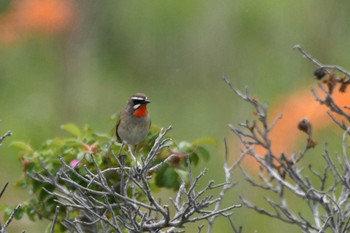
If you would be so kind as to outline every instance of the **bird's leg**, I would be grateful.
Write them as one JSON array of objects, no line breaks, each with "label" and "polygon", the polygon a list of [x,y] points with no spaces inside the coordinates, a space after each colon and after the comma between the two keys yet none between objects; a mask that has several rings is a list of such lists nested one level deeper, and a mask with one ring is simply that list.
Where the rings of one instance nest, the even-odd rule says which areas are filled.
[{"label": "bird's leg", "polygon": [[119,151],[118,155],[121,155],[122,150],[124,146],[124,143],[122,143],[122,144]]},{"label": "bird's leg", "polygon": [[142,162],[139,166],[138,163],[137,157],[138,159],[137,152],[137,145],[135,145],[133,149],[134,149],[134,154],[136,158],[137,162],[136,161],[136,166],[138,170],[141,170],[142,164]]},{"label": "bird's leg", "polygon": [[121,154],[124,146],[125,145],[123,142],[122,144],[119,151],[118,155],[120,162],[119,160],[120,165],[124,167],[125,165],[124,160],[125,162],[125,155]]},{"label": "bird's leg", "polygon": [[132,147],[132,145],[128,145],[129,152],[130,154],[133,158],[136,164],[137,169],[139,166],[138,165],[138,161],[136,155],[136,146],[134,146],[134,153],[132,150],[133,145]]}]

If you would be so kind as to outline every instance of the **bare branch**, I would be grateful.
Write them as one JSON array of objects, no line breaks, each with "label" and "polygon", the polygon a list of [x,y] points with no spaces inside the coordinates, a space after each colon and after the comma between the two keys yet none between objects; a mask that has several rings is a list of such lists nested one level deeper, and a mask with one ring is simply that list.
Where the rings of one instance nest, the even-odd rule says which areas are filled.
[{"label": "bare branch", "polygon": [[10,136],[12,136],[12,132],[11,131],[7,131],[3,136],[0,136],[0,146],[1,146],[4,139]]},{"label": "bare branch", "polygon": [[[98,164],[94,154],[86,154],[94,165],[94,169],[85,167],[86,175],[82,175],[68,164],[60,157],[62,168],[55,174],[51,173],[42,160],[41,165],[47,176],[37,172],[28,173],[28,176],[37,181],[54,186],[54,190],[43,189],[55,198],[58,205],[65,207],[68,212],[64,221],[65,226],[72,231],[85,232],[87,227],[100,232],[122,232],[126,230],[132,232],[160,232],[167,228],[166,232],[183,232],[176,229],[182,229],[185,224],[206,220],[212,225],[215,219],[220,216],[230,217],[232,209],[240,207],[240,205],[231,205],[221,209],[221,205],[225,192],[233,186],[230,179],[232,172],[244,155],[243,153],[238,162],[228,166],[227,154],[224,167],[226,179],[223,184],[215,184],[213,180],[203,188],[199,189],[199,181],[207,174],[207,168],[197,175],[193,174],[189,157],[186,158],[189,177],[189,182],[187,186],[183,180],[175,200],[169,199],[168,203],[163,204],[161,200],[157,200],[152,191],[150,183],[150,174],[168,163],[176,155],[171,155],[159,163],[154,163],[158,155],[171,144],[171,140],[165,137],[172,127],[161,130],[152,148],[141,164],[131,167],[126,166],[113,151],[106,150],[108,154],[112,153],[120,166],[101,170]],[[111,172],[116,173],[120,179],[119,186],[116,190],[115,184],[110,184],[107,177]],[[220,195],[216,197],[207,191],[221,189]],[[53,232],[57,219],[58,208],[56,211],[52,230]],[[174,206],[175,211],[171,211],[169,204]],[[198,227],[199,231],[204,227]],[[78,214],[79,216],[71,219]]]},{"label": "bare branch", "polygon": [[348,77],[348,82],[350,77],[350,72],[349,72],[345,69],[342,68],[342,67],[334,65],[324,65],[318,61],[318,60],[308,53],[299,45],[295,45],[293,48],[297,50],[301,53],[302,53],[304,57],[311,61],[312,63],[321,68],[322,67],[326,69],[333,69],[338,71],[344,74]]},{"label": "bare branch", "polygon": [[1,192],[0,193],[0,198],[1,198],[5,191],[9,183],[7,181],[3,188]]},{"label": "bare branch", "polygon": [[[254,204],[242,196],[241,198],[243,205],[263,215],[281,220],[283,222],[296,225],[305,232],[324,232],[330,230],[333,232],[347,232],[349,228],[350,216],[349,206],[350,188],[350,164],[347,151],[348,147],[347,138],[350,132],[350,128],[347,127],[345,123],[338,120],[331,114],[329,113],[331,117],[338,126],[344,130],[342,144],[342,156],[338,156],[335,160],[329,153],[327,143],[325,147],[324,164],[325,162],[324,170],[319,171],[310,164],[305,164],[309,169],[305,170],[303,166],[304,159],[310,149],[311,130],[308,135],[309,137],[307,143],[302,151],[292,155],[290,159],[283,153],[279,156],[275,155],[272,150],[272,145],[274,142],[270,140],[269,133],[273,130],[281,115],[270,123],[267,118],[268,113],[266,105],[260,103],[254,98],[249,96],[247,91],[243,93],[236,88],[225,76],[225,81],[236,94],[239,98],[248,103],[254,108],[256,120],[246,121],[237,126],[229,125],[232,131],[242,143],[243,147],[246,151],[246,155],[252,157],[255,162],[260,166],[259,180],[250,174],[242,167],[240,168],[247,182],[254,187],[265,190],[268,195],[265,199],[272,209],[267,210]],[[328,107],[331,112],[344,117],[349,123],[350,117],[346,111],[336,103],[332,97],[332,93],[333,89],[319,85],[319,88],[322,93],[322,97],[314,89],[312,91],[318,102]],[[301,52],[304,56],[318,66],[327,69],[334,69],[340,71],[349,77],[349,72],[337,66],[323,66],[319,61],[303,50],[300,46],[294,47]],[[286,191],[297,198],[304,202],[312,216],[307,215],[295,210],[296,207],[290,204],[291,201],[289,195],[286,195]],[[261,155],[256,152],[257,146],[266,149],[266,154]],[[331,76],[340,82],[342,79],[335,76]],[[328,74],[333,74],[327,70]],[[309,175],[313,175],[312,179]]]},{"label": "bare branch", "polygon": [[60,207],[58,206],[56,206],[56,208],[54,216],[52,223],[51,231],[49,232],[54,233],[57,220]]},{"label": "bare branch", "polygon": [[13,219],[16,213],[21,207],[21,206],[19,203],[12,212],[2,228],[0,228],[0,233],[6,233],[6,231],[9,225]]}]

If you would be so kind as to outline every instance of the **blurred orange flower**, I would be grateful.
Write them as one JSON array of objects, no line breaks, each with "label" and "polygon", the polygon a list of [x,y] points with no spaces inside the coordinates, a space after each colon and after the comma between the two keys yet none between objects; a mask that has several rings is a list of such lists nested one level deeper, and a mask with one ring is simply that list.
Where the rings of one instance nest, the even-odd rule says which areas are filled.
[{"label": "blurred orange flower", "polygon": [[[283,112],[283,117],[270,134],[273,144],[272,150],[278,155],[282,152],[291,153],[298,138],[303,135],[298,130],[298,122],[304,118],[308,118],[311,123],[314,131],[321,129],[333,124],[332,120],[327,113],[328,109],[327,107],[319,103],[309,89],[295,92],[291,95],[284,98],[285,100],[272,109],[272,116],[274,117]],[[335,91],[332,95],[333,100],[346,112],[350,113],[345,107],[350,105],[349,98],[350,100],[350,92],[341,92]],[[342,120],[335,115],[337,119]],[[319,93],[322,98],[321,93]]]},{"label": "blurred orange flower", "polygon": [[[281,101],[274,106],[270,107],[270,115],[269,120],[270,122],[282,112],[283,116],[278,122],[270,133],[270,136],[273,152],[276,156],[280,156],[282,152],[287,155],[290,155],[295,149],[296,144],[301,138],[305,137],[305,143],[307,142],[307,138],[298,128],[298,124],[302,119],[306,118],[311,122],[314,132],[333,124],[332,120],[327,113],[328,109],[327,107],[319,103],[311,92],[309,88],[302,90],[291,94],[291,95],[278,97]],[[334,91],[332,97],[339,107],[343,108],[343,110],[350,113],[349,109],[344,108],[346,106],[350,106],[350,92],[344,92]],[[252,167],[256,167],[256,163],[254,159],[247,157],[247,163]],[[256,150],[257,154],[263,156],[266,152],[265,148],[258,147]],[[334,114],[336,119],[342,120]],[[320,96],[322,97],[320,90]],[[315,138],[317,139],[317,134]]]},{"label": "blurred orange flower", "polygon": [[0,42],[9,42],[16,41],[24,36],[29,32],[38,32],[52,34],[68,30],[72,26],[75,15],[75,8],[71,0],[13,0],[8,10],[4,14],[0,15]]}]

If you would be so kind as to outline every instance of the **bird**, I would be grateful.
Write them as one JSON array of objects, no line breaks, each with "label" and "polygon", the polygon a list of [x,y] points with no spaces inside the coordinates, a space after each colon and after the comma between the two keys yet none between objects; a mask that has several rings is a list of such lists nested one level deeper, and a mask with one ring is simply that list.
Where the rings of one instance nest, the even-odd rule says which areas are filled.
[{"label": "bird", "polygon": [[135,93],[130,97],[126,106],[120,113],[120,116],[117,122],[116,129],[116,137],[118,142],[122,143],[121,149],[125,144],[129,146],[129,151],[137,163],[136,157],[132,152],[131,148],[132,146],[136,152],[136,147],[147,135],[149,131],[151,124],[151,120],[150,115],[147,109],[147,105],[151,102],[144,93]]}]

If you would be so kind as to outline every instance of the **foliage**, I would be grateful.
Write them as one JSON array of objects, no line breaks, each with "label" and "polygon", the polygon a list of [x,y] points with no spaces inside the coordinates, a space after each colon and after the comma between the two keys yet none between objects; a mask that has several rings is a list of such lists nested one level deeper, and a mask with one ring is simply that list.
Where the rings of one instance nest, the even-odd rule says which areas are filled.
[{"label": "foliage", "polygon": [[[189,159],[190,164],[197,165],[200,160],[209,160],[209,154],[203,144],[215,143],[214,139],[206,138],[200,139],[191,143],[184,141],[176,142],[164,133],[161,144],[156,149],[157,139],[161,133],[160,129],[152,126],[149,135],[137,148],[138,166],[131,157],[127,147],[115,142],[114,138],[106,134],[96,132],[86,125],[81,129],[73,123],[62,125],[62,129],[69,133],[67,137],[48,139],[38,148],[33,148],[30,144],[18,141],[13,142],[12,145],[20,150],[20,159],[22,163],[23,176],[18,180],[17,186],[23,189],[28,189],[31,195],[30,199],[26,201],[18,212],[18,216],[23,216],[24,212],[32,220],[45,218],[51,220],[55,217],[56,205],[60,205],[59,211],[56,216],[58,225],[56,229],[62,231],[69,226],[60,223],[65,219],[73,219],[82,215],[82,210],[62,204],[67,201],[62,196],[65,191],[79,194],[79,187],[85,187],[94,192],[89,193],[89,198],[93,198],[98,203],[105,202],[107,197],[109,205],[119,204],[120,200],[113,199],[113,195],[108,197],[101,195],[105,188],[111,188],[111,191],[122,195],[124,191],[127,196],[133,194],[137,200],[143,200],[147,197],[141,188],[131,189],[124,179],[128,179],[123,171],[127,170],[136,176],[147,178],[147,186],[152,188],[152,193],[163,187],[175,190],[179,189],[183,181],[189,182],[188,165],[185,158]],[[102,172],[106,182],[102,186],[94,182],[89,183],[88,179]],[[106,217],[111,219],[113,214],[117,215],[121,213],[118,208],[114,208],[113,213]],[[148,160],[150,154],[153,156],[152,160]]]}]

